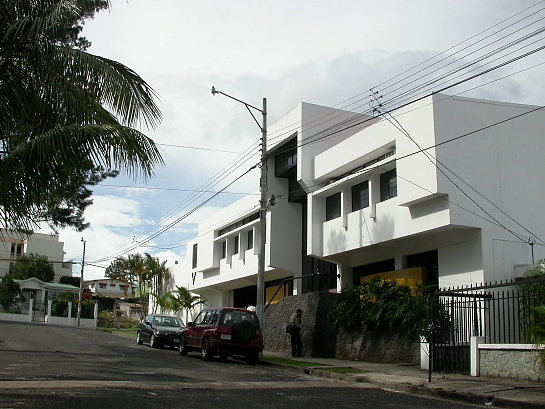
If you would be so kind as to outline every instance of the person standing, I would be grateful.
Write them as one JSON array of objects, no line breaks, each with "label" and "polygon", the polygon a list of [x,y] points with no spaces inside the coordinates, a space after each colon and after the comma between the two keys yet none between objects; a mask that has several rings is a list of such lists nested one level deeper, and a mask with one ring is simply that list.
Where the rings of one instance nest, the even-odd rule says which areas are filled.
[{"label": "person standing", "polygon": [[301,314],[302,316],[302,309],[298,309],[290,318],[290,327],[291,345],[292,357],[303,357],[302,350],[301,327],[302,321]]}]

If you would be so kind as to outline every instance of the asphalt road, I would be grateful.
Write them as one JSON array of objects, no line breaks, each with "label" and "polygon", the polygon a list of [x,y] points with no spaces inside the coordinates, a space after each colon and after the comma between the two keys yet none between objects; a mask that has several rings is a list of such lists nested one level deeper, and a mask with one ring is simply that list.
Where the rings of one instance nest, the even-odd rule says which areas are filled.
[{"label": "asphalt road", "polygon": [[173,348],[152,349],[145,345],[137,345],[134,339],[104,332],[78,328],[33,324],[0,322],[0,409],[50,409],[163,408],[206,408],[239,409],[272,408],[278,409],[300,407],[307,409],[320,408],[439,408],[444,409],[467,408],[467,405],[385,391],[367,384],[347,383],[316,378],[300,373],[290,372],[260,365],[251,366],[233,358],[224,363],[217,360],[205,363],[196,352],[182,358]]}]

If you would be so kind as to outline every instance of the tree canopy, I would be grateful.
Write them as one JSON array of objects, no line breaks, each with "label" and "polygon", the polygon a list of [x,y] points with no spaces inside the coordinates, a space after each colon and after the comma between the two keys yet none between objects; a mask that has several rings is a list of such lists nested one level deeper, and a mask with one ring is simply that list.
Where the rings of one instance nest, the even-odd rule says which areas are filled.
[{"label": "tree canopy", "polygon": [[166,261],[161,261],[147,253],[143,255],[137,254],[130,254],[126,257],[118,257],[106,268],[105,275],[108,278],[121,280],[129,283],[141,300],[143,315],[147,315],[149,294],[163,294],[165,289],[165,285],[172,280],[172,275],[169,270],[165,265]]},{"label": "tree canopy", "polygon": [[52,225],[60,226],[71,225],[79,229],[86,228],[81,214],[76,211],[68,214],[54,209],[76,208],[87,203],[88,196],[81,198],[78,188],[90,181],[92,172],[121,171],[135,178],[148,179],[153,176],[153,167],[164,164],[157,148],[151,139],[135,128],[141,126],[153,129],[161,122],[161,113],[155,102],[156,93],[138,74],[121,63],[87,53],[88,41],[79,35],[83,21],[109,4],[103,0],[0,0],[0,201],[1,227],[14,229],[31,230],[45,219]]},{"label": "tree canopy", "polygon": [[45,282],[52,282],[55,277],[55,273],[53,267],[46,256],[31,253],[26,255],[22,255],[18,257],[16,262],[10,269],[9,274],[12,279],[16,279],[23,280],[34,277]]}]

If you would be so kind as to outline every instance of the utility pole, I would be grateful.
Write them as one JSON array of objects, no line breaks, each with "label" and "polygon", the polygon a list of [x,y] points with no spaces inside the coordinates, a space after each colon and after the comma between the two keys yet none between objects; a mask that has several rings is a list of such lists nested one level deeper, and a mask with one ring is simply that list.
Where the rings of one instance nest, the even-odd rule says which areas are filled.
[{"label": "utility pole", "polygon": [[84,270],[85,260],[86,242],[82,236],[81,241],[82,243],[83,241],[83,253],[82,260],[81,273],[79,291],[78,309],[77,312],[77,326],[80,326],[81,316],[82,303],[83,285],[83,276]]},{"label": "utility pole", "polygon": [[[267,184],[267,158],[266,154],[267,148],[267,111],[266,98],[263,98],[263,107],[260,109],[247,103],[215,89],[214,85],[212,88],[212,95],[221,94],[236,101],[245,105],[247,109],[254,119],[261,131],[261,158],[260,195],[260,208],[259,212],[260,216],[260,229],[258,253],[258,262],[256,311],[262,328],[264,327],[264,317],[263,317],[265,301],[265,252],[266,230],[267,194],[268,187]],[[254,109],[262,114],[262,124],[260,125],[250,108]]]},{"label": "utility pole", "polygon": [[261,142],[262,147],[261,158],[260,196],[260,236],[258,258],[257,294],[257,304],[256,306],[258,318],[263,330],[264,326],[265,287],[265,254],[266,232],[267,194],[268,185],[267,184],[267,160],[266,151],[267,147],[266,98],[263,98],[263,110],[261,111],[263,115],[261,129],[262,133]]}]

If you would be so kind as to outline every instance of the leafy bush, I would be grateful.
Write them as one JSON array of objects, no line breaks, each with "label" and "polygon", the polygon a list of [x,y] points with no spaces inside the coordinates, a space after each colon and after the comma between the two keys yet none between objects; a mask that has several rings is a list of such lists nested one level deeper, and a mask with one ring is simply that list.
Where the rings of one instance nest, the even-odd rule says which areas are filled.
[{"label": "leafy bush", "polygon": [[94,318],[94,314],[95,302],[91,300],[86,300],[82,302],[81,311],[81,313],[80,317],[83,318],[92,319]]},{"label": "leafy bush", "polygon": [[361,326],[364,320],[361,305],[361,287],[353,284],[348,284],[336,297],[328,316],[330,322],[335,328],[342,327],[349,329]]},{"label": "leafy bush", "polygon": [[330,323],[335,327],[342,327],[349,329],[365,326],[369,329],[377,331],[391,330],[395,327],[401,327],[410,335],[414,335],[413,330],[417,328],[425,328],[429,322],[429,296],[434,288],[428,287],[417,287],[412,289],[404,285],[399,285],[394,281],[386,280],[377,276],[370,280],[360,285],[351,284],[345,287],[335,300],[329,314]]},{"label": "leafy bush", "polygon": [[[98,322],[97,326],[101,327],[110,328],[116,328],[115,321],[115,315],[113,311],[103,311],[98,314]],[[132,319],[122,316],[118,318],[120,324],[120,328],[134,328],[138,326],[139,322],[140,321]]]},{"label": "leafy bush", "polygon": [[526,341],[535,345],[539,362],[544,369],[545,367],[545,273],[545,260],[540,260],[535,267],[527,271],[522,279],[524,281],[531,281],[528,283],[521,284],[519,293],[521,296],[521,314],[522,328]]},{"label": "leafy bush", "polygon": [[51,315],[55,317],[67,317],[68,315],[68,301],[64,300],[60,298],[56,298],[56,299],[52,301],[51,311]]}]

